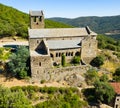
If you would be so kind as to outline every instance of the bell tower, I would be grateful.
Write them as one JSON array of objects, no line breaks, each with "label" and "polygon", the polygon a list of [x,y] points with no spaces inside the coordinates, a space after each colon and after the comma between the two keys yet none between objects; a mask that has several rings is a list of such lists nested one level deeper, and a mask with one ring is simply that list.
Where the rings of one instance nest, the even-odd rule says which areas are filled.
[{"label": "bell tower", "polygon": [[44,16],[43,11],[29,11],[30,19],[30,28],[33,29],[39,29],[44,28]]}]

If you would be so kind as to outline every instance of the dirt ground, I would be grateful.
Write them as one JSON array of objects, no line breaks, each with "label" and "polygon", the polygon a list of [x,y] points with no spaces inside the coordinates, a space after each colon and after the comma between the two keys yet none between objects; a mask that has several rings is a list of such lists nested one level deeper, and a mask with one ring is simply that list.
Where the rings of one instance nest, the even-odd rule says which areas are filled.
[{"label": "dirt ground", "polygon": [[27,80],[19,80],[15,78],[7,79],[5,79],[7,78],[2,75],[0,75],[0,84],[6,87],[20,86],[26,86],[30,85],[42,87],[46,86],[49,87],[51,86],[56,87],[64,87],[68,86],[64,84],[66,83],[51,82],[51,83],[38,84],[36,83],[32,84]]},{"label": "dirt ground", "polygon": [[0,47],[4,46],[5,45],[28,45],[28,40],[19,38],[20,37],[13,37],[15,38],[11,37],[4,37],[6,38],[1,38],[0,41]]}]

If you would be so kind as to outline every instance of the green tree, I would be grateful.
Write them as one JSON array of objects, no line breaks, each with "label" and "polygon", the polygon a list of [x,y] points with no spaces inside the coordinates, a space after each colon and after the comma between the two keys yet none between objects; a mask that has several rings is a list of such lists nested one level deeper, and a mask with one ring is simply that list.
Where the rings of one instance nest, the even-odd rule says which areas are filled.
[{"label": "green tree", "polygon": [[24,78],[28,75],[27,74],[29,68],[27,66],[27,62],[29,58],[29,52],[27,48],[23,46],[19,46],[21,47],[18,47],[17,52],[12,54],[11,58],[10,56],[10,61],[8,62],[7,67],[9,69],[8,72],[9,70],[12,74],[13,75],[19,78]]},{"label": "green tree", "polygon": [[94,84],[95,89],[95,93],[97,100],[101,102],[108,103],[114,98],[115,92],[113,88],[111,87],[113,86],[109,86],[111,85],[107,82],[105,82],[97,80]]},{"label": "green tree", "polygon": [[65,56],[66,55],[62,54],[62,59],[61,57],[62,61],[61,59],[62,64],[61,62],[62,66],[65,66],[66,62],[65,60]]},{"label": "green tree", "polygon": [[105,74],[104,74],[100,77],[100,81],[107,82],[108,80],[108,76]]},{"label": "green tree", "polygon": [[6,88],[0,85],[0,108],[32,108],[32,107],[29,101],[25,95],[22,90],[19,90],[15,92],[10,92],[12,91],[8,88]]},{"label": "green tree", "polygon": [[113,75],[113,79],[118,82],[120,82],[120,67],[116,69],[114,74]]},{"label": "green tree", "polygon": [[102,56],[98,56],[96,57],[92,60],[90,64],[93,66],[99,67],[104,64],[104,58]]},{"label": "green tree", "polygon": [[74,56],[72,60],[72,63],[75,64],[79,64],[80,62],[80,56]]},{"label": "green tree", "polygon": [[92,85],[98,78],[98,72],[94,69],[89,69],[85,74],[85,79],[88,85]]}]

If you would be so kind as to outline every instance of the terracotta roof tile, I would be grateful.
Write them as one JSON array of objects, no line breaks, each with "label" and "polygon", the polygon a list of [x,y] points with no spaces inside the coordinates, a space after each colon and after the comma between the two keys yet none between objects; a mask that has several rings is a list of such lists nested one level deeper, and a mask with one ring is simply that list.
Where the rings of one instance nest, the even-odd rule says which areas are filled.
[{"label": "terracotta roof tile", "polygon": [[111,84],[111,85],[114,89],[117,94],[120,94],[120,82],[114,82],[109,84]]}]

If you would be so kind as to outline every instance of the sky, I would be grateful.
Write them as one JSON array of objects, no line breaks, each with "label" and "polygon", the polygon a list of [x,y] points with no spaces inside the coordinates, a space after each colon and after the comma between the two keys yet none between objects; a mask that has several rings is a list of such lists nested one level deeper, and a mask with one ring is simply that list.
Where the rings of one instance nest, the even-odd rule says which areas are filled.
[{"label": "sky", "polygon": [[0,0],[0,4],[1,3],[5,5],[13,7],[23,12],[28,13],[29,13],[29,10],[43,10],[44,14],[46,18],[57,17],[69,18],[73,18],[85,16],[109,16],[120,15],[120,0]]}]

